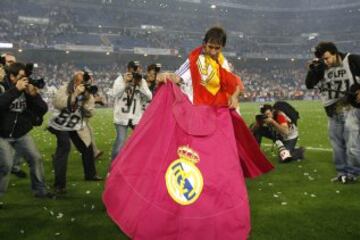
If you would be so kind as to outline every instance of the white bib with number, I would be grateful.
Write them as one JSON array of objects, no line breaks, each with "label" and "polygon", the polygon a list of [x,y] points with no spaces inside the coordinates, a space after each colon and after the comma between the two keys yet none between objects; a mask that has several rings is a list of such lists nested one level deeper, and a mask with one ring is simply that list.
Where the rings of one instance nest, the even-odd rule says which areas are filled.
[{"label": "white bib with number", "polygon": [[349,54],[347,54],[343,60],[342,64],[337,67],[333,67],[325,70],[324,76],[324,80],[320,82],[321,88],[328,89],[321,92],[321,99],[325,107],[331,105],[336,102],[341,98],[342,98],[346,95],[343,93],[332,91],[330,90],[342,91],[346,92],[349,91],[351,85],[354,84],[354,79],[352,74],[350,70],[348,58]]},{"label": "white bib with number", "polygon": [[79,109],[73,112],[71,112],[66,109],[65,109],[61,111],[57,110],[54,111],[53,116],[49,123],[49,126],[57,130],[62,131],[76,131],[80,130],[84,127],[86,123],[83,119],[81,113]]}]

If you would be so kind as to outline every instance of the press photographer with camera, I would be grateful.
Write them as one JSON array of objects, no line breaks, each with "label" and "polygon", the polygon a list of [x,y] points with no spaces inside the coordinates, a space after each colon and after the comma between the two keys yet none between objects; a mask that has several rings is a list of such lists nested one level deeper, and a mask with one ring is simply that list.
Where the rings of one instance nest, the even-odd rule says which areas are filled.
[{"label": "press photographer with camera", "polygon": [[333,158],[337,174],[332,180],[344,183],[353,182],[360,173],[360,142],[358,141],[360,133],[360,109],[353,107],[360,103],[359,76],[360,78],[360,55],[339,52],[336,46],[333,42],[320,42],[315,48],[314,54],[316,58],[309,64],[305,82],[308,89],[312,89],[316,87],[320,89],[322,102],[328,117],[328,129],[330,140],[333,150]]},{"label": "press photographer with camera", "polygon": [[140,65],[138,61],[130,61],[127,66],[127,72],[123,75],[125,76],[119,75],[113,84],[112,94],[114,98],[114,121],[116,132],[116,137],[112,151],[112,161],[117,156],[127,137],[129,128],[134,128],[142,117],[143,111],[143,107],[148,101],[152,99],[152,94],[145,79],[142,77]]},{"label": "press photographer with camera", "polygon": [[299,117],[298,113],[291,105],[286,102],[278,101],[273,106],[269,104],[264,104],[260,109],[260,114],[255,116],[256,122],[251,127],[253,134],[260,146],[262,137],[265,137],[272,140],[278,148],[279,156],[280,163],[286,163],[295,160],[300,160],[304,159],[304,147],[296,148],[298,137],[297,121]]},{"label": "press photographer with camera", "polygon": [[155,93],[156,85],[157,87],[156,80],[157,76],[160,72],[162,65],[159,63],[154,63],[156,64],[152,64],[148,65],[147,69],[146,80],[147,83],[149,88],[153,95]]},{"label": "press photographer with camera", "polygon": [[90,181],[98,181],[103,179],[96,175],[94,156],[91,135],[91,131],[87,123],[87,118],[92,117],[92,112],[94,108],[94,100],[93,95],[96,91],[96,86],[92,85],[88,72],[80,71],[74,74],[71,81],[66,85],[62,86],[56,93],[53,100],[54,111],[52,117],[49,122],[48,130],[57,137],[57,145],[55,153],[53,156],[53,162],[55,173],[55,180],[54,185],[56,193],[62,194],[66,192],[66,177],[68,156],[70,152],[71,148],[70,140],[81,154],[85,180]]},{"label": "press photographer with camera", "polygon": [[12,149],[21,154],[28,163],[30,170],[31,187],[35,197],[45,197],[52,198],[54,195],[48,192],[45,187],[43,164],[40,154],[34,143],[32,138],[29,134],[33,127],[41,125],[44,116],[48,109],[47,105],[39,94],[39,89],[29,81],[29,77],[26,73],[26,66],[21,63],[14,63],[6,68],[6,76],[0,83],[0,116],[1,114],[0,124],[0,197],[5,194],[8,186],[10,173],[14,158]]}]

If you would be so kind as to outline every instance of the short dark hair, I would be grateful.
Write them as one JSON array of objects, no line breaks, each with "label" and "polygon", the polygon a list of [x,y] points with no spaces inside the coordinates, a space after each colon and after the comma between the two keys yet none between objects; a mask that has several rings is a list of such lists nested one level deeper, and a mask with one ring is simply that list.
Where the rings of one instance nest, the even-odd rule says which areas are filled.
[{"label": "short dark hair", "polygon": [[134,70],[138,68],[140,65],[139,61],[131,61],[127,64],[127,68],[130,69],[134,69]]},{"label": "short dark hair", "polygon": [[272,111],[273,109],[272,105],[268,104],[263,104],[265,105],[260,106],[260,112],[263,114],[268,110]]},{"label": "short dark hair", "polygon": [[157,67],[156,64],[151,64],[147,66],[147,72],[149,72],[153,70],[157,71],[156,70]]},{"label": "short dark hair", "polygon": [[322,41],[324,42],[320,42],[315,48],[315,52],[314,53],[317,58],[321,58],[324,54],[324,53],[328,51],[332,54],[337,54],[338,52],[338,50],[336,46],[333,42],[328,42]]},{"label": "short dark hair", "polygon": [[12,75],[17,76],[21,70],[26,70],[26,68],[25,64],[18,62],[15,63],[7,67],[7,71],[6,71],[9,77],[12,73]]},{"label": "short dark hair", "polygon": [[226,34],[223,28],[219,27],[212,27],[207,31],[203,40],[203,43],[207,43],[209,42],[219,44],[224,47],[225,47],[227,38]]}]

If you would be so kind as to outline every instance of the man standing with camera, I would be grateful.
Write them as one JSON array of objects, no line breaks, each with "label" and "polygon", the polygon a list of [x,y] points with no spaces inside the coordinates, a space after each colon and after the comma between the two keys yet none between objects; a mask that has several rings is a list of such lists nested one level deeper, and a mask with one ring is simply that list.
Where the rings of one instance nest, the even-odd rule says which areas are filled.
[{"label": "man standing with camera", "polygon": [[26,73],[26,68],[24,64],[20,63],[14,63],[7,68],[7,76],[0,84],[0,114],[1,116],[0,123],[0,197],[6,193],[9,181],[9,175],[13,162],[13,149],[22,155],[28,163],[30,168],[31,186],[35,197],[47,197],[52,198],[53,194],[47,192],[44,180],[44,171],[41,156],[34,143],[31,136],[28,134],[32,128],[42,122],[43,115],[47,112],[47,106],[41,97],[36,87],[29,83],[29,79]]},{"label": "man standing with camera", "polygon": [[140,65],[138,61],[130,61],[127,66],[127,72],[123,75],[125,76],[119,75],[115,81],[113,87],[112,92],[114,99],[114,122],[116,130],[116,139],[113,146],[112,153],[112,160],[114,160],[123,146],[126,139],[129,128],[134,128],[140,120],[143,113],[143,107],[146,102],[152,99],[152,94],[145,79],[142,77]]},{"label": "man standing with camera", "polygon": [[252,131],[258,143],[261,144],[262,136],[272,140],[278,148],[279,152],[279,157],[280,163],[284,163],[296,160],[302,160],[304,157],[304,150],[302,147],[296,148],[298,137],[297,121],[298,117],[298,112],[291,106],[287,102],[278,101],[273,106],[269,104],[264,104],[260,109],[261,114],[256,115],[256,122],[251,128]]},{"label": "man standing with camera", "polygon": [[351,98],[358,103],[360,102],[360,94],[359,90],[350,91],[359,84],[360,70],[360,56],[347,53],[340,53],[334,43],[330,42],[321,42],[315,47],[315,58],[309,66],[308,72],[306,78],[306,85],[308,89],[313,89],[316,85],[320,89],[322,102],[328,117],[328,121],[330,141],[333,149],[333,157],[337,174],[332,180],[344,183],[353,182],[360,173],[360,143],[359,139],[360,129],[360,110],[351,106]]},{"label": "man standing with camera", "polygon": [[159,73],[161,69],[161,64],[159,63],[155,63],[157,64],[151,64],[147,66],[147,70],[146,81],[150,90],[152,93],[154,95],[156,87],[156,78]]},{"label": "man standing with camera", "polygon": [[[11,168],[11,173],[20,178],[26,178],[27,175],[26,172],[21,169],[22,157],[19,152],[15,152],[12,169]],[[5,72],[5,68],[9,67],[12,64],[16,62],[16,57],[11,53],[5,53],[1,55],[1,61],[3,66],[4,74]],[[2,77],[0,77],[1,81],[0,79],[1,82],[3,78],[6,78],[6,75]]]},{"label": "man standing with camera", "polygon": [[94,100],[93,95],[97,87],[91,84],[90,77],[87,72],[79,71],[73,75],[72,79],[68,84],[61,87],[56,93],[53,100],[54,109],[53,116],[49,122],[49,131],[57,137],[57,145],[55,153],[53,156],[53,162],[55,173],[55,183],[54,181],[55,192],[59,194],[66,194],[66,177],[68,156],[71,149],[71,141],[81,154],[84,173],[84,177],[86,181],[99,181],[103,179],[96,174],[93,148],[92,143],[91,132],[86,119],[92,117],[92,112],[94,108]]}]

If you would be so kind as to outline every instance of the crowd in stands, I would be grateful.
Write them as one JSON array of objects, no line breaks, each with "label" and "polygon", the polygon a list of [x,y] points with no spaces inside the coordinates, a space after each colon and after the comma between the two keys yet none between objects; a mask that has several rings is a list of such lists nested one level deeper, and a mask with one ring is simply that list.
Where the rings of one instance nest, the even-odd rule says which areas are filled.
[{"label": "crowd in stands", "polygon": [[[290,69],[280,65],[274,65],[271,69],[267,68],[261,68],[260,65],[251,67],[236,67],[235,71],[241,78],[244,83],[246,89],[242,97],[242,101],[248,101],[267,102],[282,99],[292,100],[313,99],[318,99],[318,93],[313,91],[307,91],[304,84],[305,75],[306,69],[298,68],[295,67]],[[66,63],[57,65],[40,63],[39,68],[35,71],[36,75],[45,77],[47,86],[44,92],[45,98],[49,97],[63,84],[67,83],[71,77],[74,71],[81,69],[80,67]],[[120,74],[124,73],[126,65],[120,66],[116,64],[111,65],[99,65],[89,67],[89,70],[93,73],[96,83],[100,90],[100,94],[105,97],[108,103],[111,104],[111,89],[115,79]],[[178,66],[166,66],[167,69],[175,70]]]},{"label": "crowd in stands", "polygon": [[[351,22],[356,21],[357,17],[356,11],[350,12],[342,16],[341,26],[335,27],[337,16],[342,13],[337,11],[335,16],[329,13],[310,22],[306,16],[312,13],[297,13],[293,16],[288,15],[294,13],[265,13],[258,16],[254,12],[220,8],[215,11],[197,5],[181,4],[159,1],[122,1],[118,4],[113,1],[90,1],[90,2],[78,0],[66,5],[59,1],[54,1],[54,4],[36,3],[24,0],[16,1],[4,0],[0,5],[5,10],[0,16],[0,41],[14,42],[16,46],[24,48],[53,48],[55,44],[102,45],[112,46],[116,49],[122,48],[131,49],[135,47],[170,48],[179,49],[183,53],[199,44],[199,36],[210,26],[218,24],[229,30],[229,37],[227,50],[243,55],[250,54],[307,54],[315,43],[300,34],[314,32],[321,29],[320,38],[325,36],[327,40],[336,40],[341,35],[340,43],[346,50],[350,51],[359,49],[358,38],[354,35],[359,29],[353,24],[342,24],[347,21]],[[21,20],[20,17],[29,17],[47,19],[49,22],[37,23]],[[141,25],[154,25],[160,29],[142,29]],[[334,29],[338,30],[336,35],[331,35]],[[293,26],[304,26],[300,29]],[[285,19],[288,24],[283,24]],[[21,3],[22,8],[17,7]],[[342,30],[340,35],[338,29]]]}]

